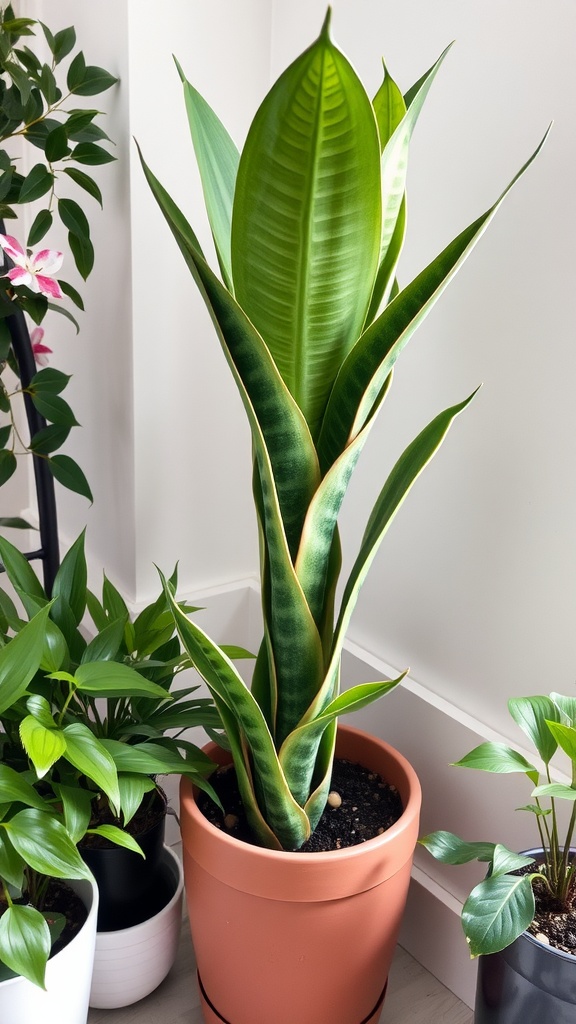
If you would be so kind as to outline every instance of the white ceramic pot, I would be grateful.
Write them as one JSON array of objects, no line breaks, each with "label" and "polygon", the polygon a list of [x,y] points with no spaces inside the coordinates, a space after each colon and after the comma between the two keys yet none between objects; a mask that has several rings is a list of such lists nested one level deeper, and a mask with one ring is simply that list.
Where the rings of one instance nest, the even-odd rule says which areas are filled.
[{"label": "white ceramic pot", "polygon": [[95,883],[81,880],[67,882],[81,897],[89,913],[84,926],[68,945],[47,962],[45,991],[25,979],[18,977],[0,983],[0,1023],[5,1024],[85,1024],[87,1019],[95,942],[98,905],[98,891]]},{"label": "white ceramic pot", "polygon": [[90,1005],[95,1008],[108,1009],[131,1005],[151,993],[167,975],[176,957],[180,938],[182,915],[183,873],[180,861],[170,847],[164,846],[161,869],[169,882],[173,895],[162,909],[148,920],[129,928],[108,932],[97,932]]}]

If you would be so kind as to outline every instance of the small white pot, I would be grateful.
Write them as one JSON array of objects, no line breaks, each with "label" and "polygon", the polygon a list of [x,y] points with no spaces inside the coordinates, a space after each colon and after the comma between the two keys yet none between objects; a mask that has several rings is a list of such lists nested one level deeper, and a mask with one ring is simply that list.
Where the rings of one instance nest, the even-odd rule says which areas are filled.
[{"label": "small white pot", "polygon": [[84,926],[67,946],[47,962],[45,991],[27,980],[19,977],[0,982],[0,1023],[5,1024],[85,1024],[87,1018],[96,933],[98,894],[96,884],[82,880],[72,880],[66,883],[80,895],[89,913]]},{"label": "small white pot", "polygon": [[164,845],[162,869],[173,884],[173,896],[163,909],[150,919],[132,927],[115,931],[97,933],[90,1003],[92,1008],[108,1009],[131,1005],[151,993],[166,977],[176,957],[180,938],[182,915],[183,873],[180,861],[170,847]]}]

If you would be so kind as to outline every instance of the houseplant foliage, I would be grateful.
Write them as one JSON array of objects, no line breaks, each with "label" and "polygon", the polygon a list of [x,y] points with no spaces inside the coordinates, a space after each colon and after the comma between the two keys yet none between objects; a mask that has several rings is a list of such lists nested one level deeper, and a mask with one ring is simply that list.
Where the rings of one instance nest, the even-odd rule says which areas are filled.
[{"label": "houseplant foliage", "polygon": [[[105,578],[101,601],[88,590],[83,533],[62,560],[50,602],[29,563],[12,544],[0,537],[0,557],[28,618],[22,618],[9,594],[0,589],[0,906],[3,896],[9,907],[0,918],[0,963],[42,985],[50,943],[46,925],[36,904],[41,903],[47,880],[43,877],[91,877],[75,846],[90,832],[138,852],[138,844],[124,830],[144,799],[155,787],[155,774],[187,774],[202,788],[208,785],[202,777],[214,766],[202,752],[180,736],[180,732],[196,724],[216,725],[220,721],[209,698],[193,698],[194,686],[170,692],[177,674],[190,663],[174,635],[174,623],[163,593],[132,621],[120,593]],[[93,640],[87,641],[79,628],[88,607],[93,621]],[[32,905],[17,906],[14,895],[25,890]],[[109,807],[117,823],[110,824]],[[230,648],[232,657],[244,653]]]},{"label": "houseplant foliage", "polygon": [[[47,247],[47,240],[56,215],[67,229],[70,254],[84,281],[93,269],[94,253],[85,206],[66,194],[68,184],[102,205],[102,194],[91,169],[115,159],[105,144],[110,140],[101,126],[101,111],[83,104],[85,98],[99,95],[117,82],[114,76],[100,67],[87,64],[83,51],[78,49],[73,26],[52,33],[48,26],[27,17],[16,17],[10,4],[0,10],[0,222],[16,218],[33,202],[34,213],[25,244],[13,236],[21,231],[2,228],[2,248],[11,261],[12,271],[5,267],[0,280],[0,411],[7,420],[0,428],[0,486],[16,471],[17,455],[29,452],[47,460],[57,481],[91,499],[90,488],[81,470],[69,456],[56,454],[77,422],[70,407],[60,395],[70,378],[56,369],[41,370],[26,389],[48,426],[31,439],[20,437],[12,406],[21,389],[11,389],[1,375],[6,366],[17,372],[7,320],[18,306],[36,326],[33,332],[34,353],[41,358],[52,351],[44,342],[42,323],[48,311],[60,312],[78,325],[70,310],[57,300],[66,298],[82,310],[84,302],[75,287],[60,278],[57,282],[52,275],[59,270],[63,254]],[[0,524],[11,526],[27,525],[12,518]],[[23,169],[24,147],[29,155],[29,171]]]},{"label": "houseplant foliage", "polygon": [[[476,860],[487,864],[487,877],[472,890],[463,907],[462,923],[472,956],[500,952],[530,927],[536,912],[534,884],[541,881],[552,905],[559,914],[572,912],[576,898],[576,868],[571,849],[576,821],[576,698],[552,692],[549,696],[533,696],[509,699],[508,706],[511,716],[532,743],[544,766],[543,773],[520,753],[507,745],[491,742],[483,743],[457,762],[456,766],[496,773],[523,773],[531,784],[530,803],[517,809],[533,815],[541,855],[536,863],[533,856],[523,856],[497,843],[465,841],[447,831],[434,832],[419,841],[439,860],[451,864],[461,864]],[[569,758],[569,780],[567,784],[553,781],[549,764],[559,748]],[[561,804],[570,806],[569,819],[564,829],[560,824],[558,810]]]},{"label": "houseplant foliage", "polygon": [[299,848],[316,826],[328,795],[338,715],[368,704],[393,688],[400,680],[362,684],[339,694],[340,652],[358,592],[386,531],[417,477],[439,448],[453,420],[468,404],[470,397],[439,414],[402,453],[375,501],[336,615],[335,598],[341,560],[337,518],[351,475],[391,384],[393,368],[399,354],[492,219],[503,197],[464,231],[402,291],[395,278],[404,237],[406,165],[411,134],[443,57],[404,95],[387,72],[372,103],[348,60],[329,38],[330,11],[318,39],[280,76],[256,113],[241,155],[215,113],[179,70],[220,273],[213,272],[193,230],[145,162],[144,172],[208,307],[250,423],[254,455],[253,489],[260,537],[264,637],[249,692],[226,656],[174,603],[173,608],[182,643],[215,697],[231,748],[243,802],[252,827],[261,844],[286,851]]}]

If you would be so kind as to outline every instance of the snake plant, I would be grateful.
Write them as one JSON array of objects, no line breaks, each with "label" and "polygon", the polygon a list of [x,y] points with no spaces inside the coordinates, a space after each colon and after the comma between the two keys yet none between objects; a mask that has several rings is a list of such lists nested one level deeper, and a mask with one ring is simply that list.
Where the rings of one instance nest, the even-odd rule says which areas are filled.
[{"label": "snake plant", "polygon": [[472,396],[440,413],[421,431],[396,462],[374,505],[336,613],[336,589],[342,563],[337,520],[349,480],[391,384],[394,364],[407,342],[483,233],[515,179],[493,206],[460,234],[407,286],[400,291],[395,274],[405,234],[405,185],[409,140],[425,99],[445,54],[404,96],[385,68],[382,84],[372,102],[351,64],[330,38],[330,10],[317,40],[285,70],[257,110],[241,155],[217,115],[179,69],[220,275],[211,268],[193,229],[143,159],[144,173],[208,308],[251,426],[253,446],[253,489],[260,539],[264,635],[250,689],[218,646],[172,602],[178,631],[188,654],[215,698],[230,746],[248,819],[261,844],[278,849],[297,850],[314,830],[324,807],[329,787],[338,715],[366,705],[395,687],[402,678],[359,685],[339,693],[341,650],[358,592],[386,531],[415,481],[440,446],[456,416],[468,405]]}]

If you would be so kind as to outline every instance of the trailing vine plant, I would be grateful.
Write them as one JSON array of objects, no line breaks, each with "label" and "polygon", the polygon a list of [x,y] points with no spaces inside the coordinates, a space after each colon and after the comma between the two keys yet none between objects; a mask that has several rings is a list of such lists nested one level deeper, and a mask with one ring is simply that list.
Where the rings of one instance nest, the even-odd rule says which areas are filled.
[{"label": "trailing vine plant", "polygon": [[[99,123],[103,114],[96,108],[78,105],[78,98],[97,96],[114,85],[117,79],[103,68],[87,64],[83,51],[77,49],[76,34],[72,25],[54,33],[43,23],[27,17],[16,17],[11,4],[0,8],[0,243],[0,487],[16,472],[18,456],[31,455],[47,460],[54,478],[71,490],[93,499],[84,472],[71,457],[57,453],[78,421],[62,395],[70,377],[46,363],[51,351],[41,325],[48,311],[58,312],[79,326],[66,301],[82,311],[82,296],[70,283],[56,275],[65,259],[70,256],[84,281],[93,269],[94,255],[89,222],[82,204],[66,194],[69,183],[102,206],[102,193],[94,177],[86,170],[116,159],[105,145],[111,141]],[[25,388],[21,383],[10,330],[11,318],[21,309],[33,326],[30,334],[34,355],[39,368]],[[48,424],[29,438],[19,428],[15,408],[25,391]],[[69,254],[49,248],[49,236],[56,216],[67,230]],[[13,233],[6,224],[30,204],[35,204],[26,221],[31,221],[25,242],[21,242],[22,219]],[[30,525],[18,517],[1,517],[0,527],[26,527]],[[24,151],[30,159],[24,164]]]}]

